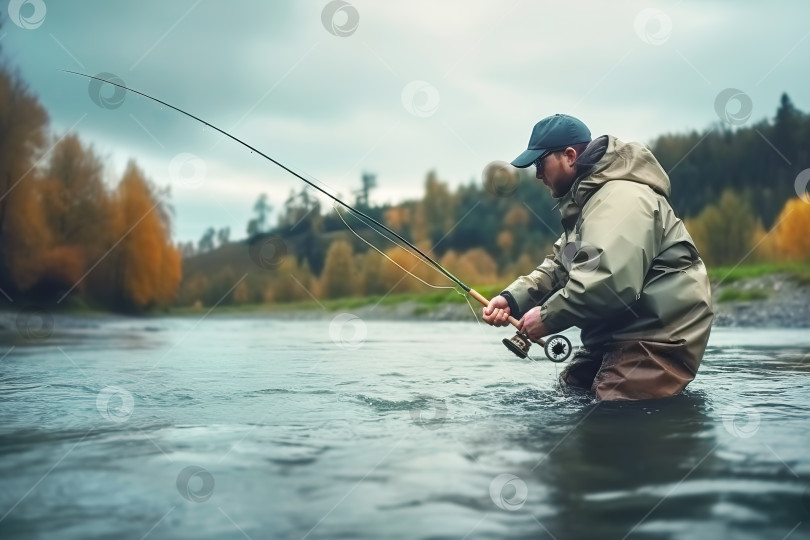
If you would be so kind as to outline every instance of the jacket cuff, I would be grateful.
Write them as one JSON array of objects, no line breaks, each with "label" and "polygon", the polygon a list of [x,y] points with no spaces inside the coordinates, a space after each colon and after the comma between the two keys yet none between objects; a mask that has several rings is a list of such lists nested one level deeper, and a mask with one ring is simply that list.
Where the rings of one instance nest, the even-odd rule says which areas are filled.
[{"label": "jacket cuff", "polygon": [[542,305],[540,315],[541,320],[550,334],[555,334],[577,325],[576,319],[572,316],[564,301],[566,294],[565,290],[560,290],[553,295]]},{"label": "jacket cuff", "polygon": [[510,314],[517,319],[519,319],[524,315],[520,311],[518,304],[516,300],[513,296],[508,290],[504,290],[499,294],[507,300],[510,310]]}]

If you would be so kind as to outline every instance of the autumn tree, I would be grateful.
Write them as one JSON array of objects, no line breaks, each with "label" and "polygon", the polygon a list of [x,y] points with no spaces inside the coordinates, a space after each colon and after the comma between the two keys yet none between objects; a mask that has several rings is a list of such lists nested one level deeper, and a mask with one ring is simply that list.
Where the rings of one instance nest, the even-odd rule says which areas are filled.
[{"label": "autumn tree", "polygon": [[323,271],[321,275],[321,284],[324,297],[331,298],[350,296],[354,290],[354,276],[353,253],[351,245],[347,242],[343,240],[339,240],[332,243],[327,252],[326,259]]},{"label": "autumn tree", "polygon": [[425,194],[422,201],[417,207],[413,225],[413,240],[418,241],[426,240],[431,248],[439,243],[444,239],[455,223],[455,210],[456,202],[446,183],[440,181],[435,172],[431,171],[427,176],[425,183]]},{"label": "autumn tree", "polygon": [[119,281],[119,293],[125,304],[141,308],[168,304],[175,298],[181,275],[181,258],[179,252],[170,240],[170,224],[167,213],[161,207],[160,193],[146,179],[134,163],[130,162],[116,192],[117,206],[115,226],[116,235],[119,239],[115,259]]},{"label": "autumn tree", "polygon": [[413,204],[403,203],[396,206],[393,206],[385,210],[383,214],[383,222],[386,226],[399,233],[410,237],[410,224],[412,220],[412,208]]},{"label": "autumn tree", "polygon": [[88,269],[103,256],[107,248],[116,240],[110,237],[111,207],[110,195],[103,182],[103,166],[91,148],[86,148],[75,134],[66,134],[55,144],[50,154],[48,165],[39,184],[43,213],[51,235],[52,246],[48,251],[41,287],[68,290],[76,284],[82,291],[85,285],[83,277]]},{"label": "autumn tree", "polygon": [[0,68],[0,286],[5,290],[26,290],[33,286],[40,278],[50,242],[50,237],[37,192],[35,163],[40,154],[46,138],[47,114],[36,97],[18,75],[10,73],[6,68]]},{"label": "autumn tree", "polygon": [[481,248],[475,248],[464,253],[458,260],[459,271],[461,274],[460,278],[468,283],[483,285],[493,284],[497,279],[497,264],[489,254]]},{"label": "autumn tree", "polygon": [[320,294],[319,287],[305,259],[301,264],[294,256],[284,258],[271,281],[271,294],[265,296],[265,301],[280,302],[287,302],[311,300],[313,296],[317,298]]},{"label": "autumn tree", "polygon": [[696,219],[686,221],[686,226],[693,238],[703,259],[710,264],[735,264],[739,262],[749,254],[753,245],[753,239],[759,225],[759,221],[748,203],[731,190],[726,190],[722,195],[719,204],[706,207]]},{"label": "autumn tree", "polygon": [[780,255],[790,260],[810,260],[810,200],[794,198],[787,201],[777,219],[774,231],[775,239],[775,245]]},{"label": "autumn tree", "polygon": [[358,280],[357,284],[358,293],[368,295],[385,294],[388,290],[385,283],[383,273],[384,265],[391,264],[382,255],[373,250],[355,255],[355,265],[358,270]]}]

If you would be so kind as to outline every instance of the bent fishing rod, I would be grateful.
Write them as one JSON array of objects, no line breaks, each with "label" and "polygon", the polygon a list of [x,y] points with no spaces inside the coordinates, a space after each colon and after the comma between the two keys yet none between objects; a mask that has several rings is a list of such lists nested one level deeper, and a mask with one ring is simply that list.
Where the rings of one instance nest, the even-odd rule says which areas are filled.
[{"label": "bent fishing rod", "polygon": [[[350,205],[277,160],[233,135],[193,114],[157,98],[119,83],[83,73],[70,70],[59,70],[64,72],[111,85],[136,94],[176,111],[205,125],[254,152],[299,179],[348,210],[367,224],[371,223],[403,242],[417,253],[434,268],[461,288],[474,299],[485,306],[489,306],[489,300],[456,277],[436,261],[398,233],[376,219]],[[565,360],[571,355],[571,342],[563,336],[557,335],[545,340],[541,339],[537,341],[544,348],[547,358],[558,363]],[[519,321],[510,315],[507,321],[519,330],[512,339],[503,338],[503,342],[509,350],[521,358],[527,358],[531,341],[526,334],[520,331]],[[380,229],[375,229],[381,234]]]}]

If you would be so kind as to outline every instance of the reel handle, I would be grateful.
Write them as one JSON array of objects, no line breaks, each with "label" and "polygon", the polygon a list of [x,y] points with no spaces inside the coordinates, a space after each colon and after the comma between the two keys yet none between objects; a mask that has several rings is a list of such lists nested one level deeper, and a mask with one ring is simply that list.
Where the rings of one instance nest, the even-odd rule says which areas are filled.
[{"label": "reel handle", "polygon": [[[480,303],[485,306],[489,306],[489,300],[475,290],[471,288],[469,292],[470,296],[471,296]],[[514,327],[519,329],[519,321],[514,317],[510,315],[508,318],[508,322],[514,326]],[[535,342],[539,344],[544,347],[546,340],[541,338]]]}]

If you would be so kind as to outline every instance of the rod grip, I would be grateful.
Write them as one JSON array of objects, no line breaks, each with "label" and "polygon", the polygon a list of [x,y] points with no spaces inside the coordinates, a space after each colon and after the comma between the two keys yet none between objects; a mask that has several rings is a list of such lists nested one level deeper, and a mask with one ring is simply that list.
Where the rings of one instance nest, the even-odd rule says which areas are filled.
[{"label": "rod grip", "polygon": [[[471,288],[469,292],[470,296],[471,296],[480,303],[485,306],[488,306],[490,301],[478,292]],[[510,315],[508,318],[508,322],[514,326],[515,328],[519,328],[519,321]]]}]

